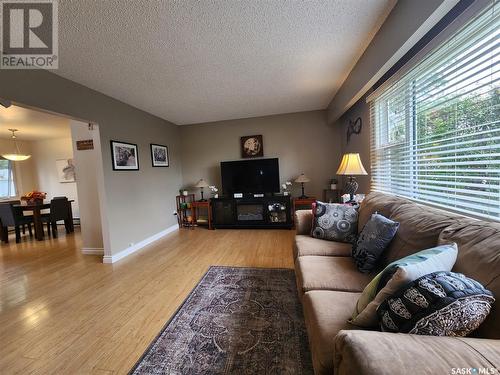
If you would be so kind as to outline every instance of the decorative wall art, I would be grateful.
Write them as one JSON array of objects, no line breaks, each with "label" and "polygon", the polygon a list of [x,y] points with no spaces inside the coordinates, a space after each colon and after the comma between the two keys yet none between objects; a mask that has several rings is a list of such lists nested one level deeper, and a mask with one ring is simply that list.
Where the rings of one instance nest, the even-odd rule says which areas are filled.
[{"label": "decorative wall art", "polygon": [[113,170],[139,170],[139,165],[138,148],[136,144],[134,144],[116,141],[111,141],[111,145],[112,161]]},{"label": "decorative wall art", "polygon": [[362,127],[362,121],[361,117],[358,117],[355,121],[349,120],[349,124],[347,130],[347,143],[349,143],[352,134],[356,134],[357,135],[361,133]]},{"label": "decorative wall art", "polygon": [[245,136],[241,137],[241,152],[242,158],[248,158],[263,157],[264,153],[263,148],[263,135],[253,135],[251,136]]},{"label": "decorative wall art", "polygon": [[69,158],[70,159],[62,159],[56,160],[56,166],[58,177],[60,183],[68,183],[75,182],[75,167],[73,163],[73,159]]},{"label": "decorative wall art", "polygon": [[155,144],[150,144],[151,148],[152,166],[155,167],[169,167],[169,163],[168,148],[167,146]]}]

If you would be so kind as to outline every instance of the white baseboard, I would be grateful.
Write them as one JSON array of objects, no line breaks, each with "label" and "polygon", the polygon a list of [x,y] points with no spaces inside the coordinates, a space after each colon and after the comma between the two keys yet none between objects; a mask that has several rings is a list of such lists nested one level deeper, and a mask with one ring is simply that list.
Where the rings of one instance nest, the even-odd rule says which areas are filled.
[{"label": "white baseboard", "polygon": [[102,248],[82,248],[81,250],[82,254],[89,255],[103,255],[104,253],[104,249]]},{"label": "white baseboard", "polygon": [[103,263],[114,263],[141,249],[155,241],[156,241],[170,233],[175,231],[179,229],[179,225],[177,224],[172,226],[143,240],[111,256],[107,255],[103,255]]}]

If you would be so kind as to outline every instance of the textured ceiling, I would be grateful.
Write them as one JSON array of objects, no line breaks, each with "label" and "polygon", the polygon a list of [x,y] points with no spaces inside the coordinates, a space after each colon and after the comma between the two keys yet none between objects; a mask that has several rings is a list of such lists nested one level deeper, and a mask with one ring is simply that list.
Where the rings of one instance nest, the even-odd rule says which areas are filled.
[{"label": "textured ceiling", "polygon": [[16,134],[19,140],[37,140],[61,138],[67,138],[71,137],[71,131],[68,119],[46,113],[11,105],[8,109],[0,106],[0,138],[4,139],[11,138],[11,132],[7,129],[12,128],[20,130]]},{"label": "textured ceiling", "polygon": [[59,70],[54,73],[94,89],[177,124],[186,124],[319,109],[326,107],[397,0],[272,0],[223,1],[217,0],[149,1],[115,0],[99,1],[65,0],[59,2]]}]

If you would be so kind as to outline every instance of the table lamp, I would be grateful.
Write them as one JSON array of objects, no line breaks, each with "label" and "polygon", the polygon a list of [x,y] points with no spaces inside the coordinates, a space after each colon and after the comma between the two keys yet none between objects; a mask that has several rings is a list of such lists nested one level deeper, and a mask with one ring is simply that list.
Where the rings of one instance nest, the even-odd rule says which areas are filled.
[{"label": "table lamp", "polygon": [[303,172],[298,178],[294,180],[294,182],[299,183],[301,183],[302,195],[298,198],[302,199],[304,199],[308,198],[304,193],[304,183],[310,182],[311,181]]},{"label": "table lamp", "polygon": [[201,193],[201,197],[200,202],[202,202],[206,201],[204,198],[204,188],[209,186],[209,185],[204,179],[200,179],[193,187],[200,188]]},{"label": "table lamp", "polygon": [[359,186],[357,181],[355,179],[354,175],[368,175],[362,163],[360,158],[359,153],[348,153],[343,155],[343,157],[337,172],[338,175],[345,175],[349,177],[349,181],[346,182],[344,189],[345,193],[350,194],[350,202],[354,202],[354,196]]}]

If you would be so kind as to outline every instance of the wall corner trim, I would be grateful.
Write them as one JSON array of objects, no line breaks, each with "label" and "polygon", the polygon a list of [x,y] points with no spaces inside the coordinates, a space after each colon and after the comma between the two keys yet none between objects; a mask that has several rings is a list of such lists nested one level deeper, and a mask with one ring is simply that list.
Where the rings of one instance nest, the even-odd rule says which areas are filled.
[{"label": "wall corner trim", "polygon": [[85,255],[104,255],[104,249],[102,248],[85,248],[85,247],[81,249],[81,253]]},{"label": "wall corner trim", "polygon": [[136,252],[150,244],[156,241],[170,233],[175,231],[179,229],[179,224],[174,225],[169,227],[164,230],[153,235],[125,249],[111,256],[107,255],[103,255],[103,263],[109,264],[114,263],[126,257],[131,254]]}]

